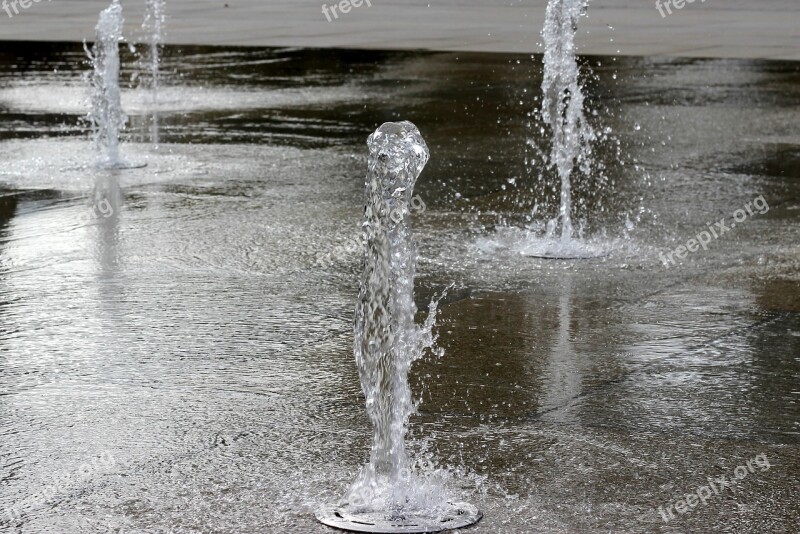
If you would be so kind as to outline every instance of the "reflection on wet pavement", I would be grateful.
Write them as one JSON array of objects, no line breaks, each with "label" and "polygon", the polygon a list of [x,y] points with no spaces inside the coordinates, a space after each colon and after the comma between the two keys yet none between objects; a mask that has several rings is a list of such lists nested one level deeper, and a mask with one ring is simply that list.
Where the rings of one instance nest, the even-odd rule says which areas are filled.
[{"label": "reflection on wet pavement", "polygon": [[[411,380],[422,401],[412,423],[413,449],[451,468],[458,490],[484,510],[485,520],[469,532],[796,532],[800,431],[800,170],[800,72],[793,62],[585,58],[598,77],[588,81],[588,98],[612,136],[599,150],[610,181],[575,187],[586,234],[609,249],[608,257],[582,262],[554,262],[523,257],[507,245],[555,213],[555,192],[542,184],[551,171],[537,167],[535,153],[547,139],[527,123],[541,75],[539,58],[518,55],[183,47],[166,49],[161,149],[149,147],[145,98],[132,88],[123,97],[133,121],[122,152],[148,163],[147,168],[109,174],[85,166],[93,158],[81,125],[80,46],[35,43],[0,46],[0,516],[0,532],[325,532],[310,511],[340,495],[367,457],[370,437],[352,351],[352,324],[361,257],[347,244],[360,233],[366,136],[385,120],[410,119],[418,125],[433,155],[416,188],[428,207],[415,221],[420,247],[417,296],[420,309],[449,283],[457,284],[442,307],[440,343],[447,353],[417,363]],[[657,511],[761,453],[772,465],[667,523]],[[668,269],[659,258],[762,194],[771,207]],[[81,469],[111,453],[114,465]]]}]

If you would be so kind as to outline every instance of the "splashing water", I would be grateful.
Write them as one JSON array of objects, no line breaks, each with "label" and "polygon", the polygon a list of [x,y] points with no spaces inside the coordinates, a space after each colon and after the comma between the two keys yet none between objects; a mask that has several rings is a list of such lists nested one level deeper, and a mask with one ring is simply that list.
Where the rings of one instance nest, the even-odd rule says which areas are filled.
[{"label": "splashing water", "polygon": [[119,143],[120,132],[126,126],[127,118],[121,107],[121,92],[119,82],[120,67],[119,44],[122,39],[123,22],[122,8],[118,0],[113,0],[112,4],[101,12],[96,27],[95,42],[90,52],[85,42],[84,48],[94,68],[87,75],[91,108],[86,118],[91,126],[94,145],[100,156],[98,165],[107,168],[119,168],[127,166],[120,158]]},{"label": "splashing water", "polygon": [[415,409],[408,377],[411,365],[435,345],[436,337],[432,332],[437,314],[438,300],[431,301],[426,321],[420,327],[414,320],[417,309],[413,298],[417,251],[411,225],[410,207],[415,183],[429,159],[429,150],[417,128],[410,121],[384,124],[368,138],[369,159],[365,190],[366,204],[363,237],[365,244],[365,267],[361,281],[354,328],[354,351],[366,404],[367,413],[374,431],[369,463],[360,472],[339,507],[321,509],[316,516],[322,523],[344,529],[367,532],[432,532],[464,526],[478,521],[482,515],[471,505],[449,502],[446,492],[447,471],[440,469],[418,469],[408,454],[405,441],[408,421]]},{"label": "splashing water", "polygon": [[159,129],[158,100],[159,94],[160,49],[163,42],[163,28],[166,17],[166,11],[165,0],[147,0],[144,21],[141,27],[148,37],[149,50],[148,65],[150,72],[150,87],[152,112],[151,119],[151,141],[157,148],[160,142]]},{"label": "splashing water", "polygon": [[370,461],[350,491],[350,500],[379,509],[403,509],[414,501],[409,459],[405,445],[406,424],[414,409],[408,377],[411,364],[421,356],[424,350],[433,346],[432,328],[435,321],[436,303],[432,303],[427,320],[421,328],[414,323],[416,310],[413,295],[416,260],[416,245],[413,238],[409,208],[415,182],[429,159],[428,148],[415,126],[409,122],[383,124],[368,140],[370,156],[366,187],[366,210],[363,233],[366,244],[366,259],[356,314],[354,350],[369,416],[374,432]]},{"label": "splashing water", "polygon": [[[547,167],[555,169],[560,182],[560,203],[558,215],[546,223],[543,236],[539,235],[540,229],[534,226],[520,230],[513,228],[501,228],[496,239],[478,243],[479,248],[487,251],[503,246],[523,256],[550,259],[587,259],[605,257],[609,252],[607,244],[583,239],[583,221],[577,228],[573,223],[572,181],[577,170],[584,176],[604,181],[603,166],[595,163],[592,151],[594,143],[600,139],[584,114],[584,97],[576,55],[575,38],[580,17],[584,15],[589,0],[549,0],[542,33],[545,48],[540,119],[551,130],[551,145],[549,154],[540,153]],[[536,217],[538,204],[530,215]],[[535,147],[530,140],[528,146]]]},{"label": "splashing water", "polygon": [[577,165],[586,175],[590,172],[592,164],[592,142],[598,138],[584,116],[584,97],[579,79],[580,70],[575,56],[575,35],[577,31],[579,18],[584,14],[588,4],[588,0],[549,0],[543,34],[545,48],[544,59],[544,76],[542,84],[543,98],[541,112],[543,121],[549,125],[552,131],[552,143],[549,164],[556,168],[561,184],[559,216],[548,223],[548,236],[554,236],[559,219],[561,223],[561,240],[568,243],[573,237],[571,179],[573,171]]}]

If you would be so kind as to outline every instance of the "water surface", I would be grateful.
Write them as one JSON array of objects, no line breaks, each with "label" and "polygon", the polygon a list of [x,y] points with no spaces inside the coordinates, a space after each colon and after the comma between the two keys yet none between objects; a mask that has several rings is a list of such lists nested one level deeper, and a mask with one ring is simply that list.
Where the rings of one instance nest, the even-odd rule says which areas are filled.
[{"label": "water surface", "polygon": [[[427,206],[414,220],[420,247],[416,300],[423,311],[432,295],[456,283],[442,307],[440,342],[446,356],[416,363],[410,378],[422,402],[410,425],[413,451],[451,469],[456,493],[482,507],[486,517],[472,532],[792,532],[798,524],[800,323],[800,67],[790,62],[591,57],[581,61],[597,75],[586,82],[587,104],[611,135],[596,150],[610,181],[574,184],[576,215],[586,237],[609,249],[608,257],[579,263],[526,258],[518,252],[559,209],[553,171],[538,167],[536,155],[549,139],[530,123],[541,81],[541,58],[520,55],[185,47],[165,49],[159,100],[161,148],[151,148],[146,93],[126,89],[122,102],[132,119],[121,148],[123,156],[149,163],[145,169],[111,173],[85,166],[94,158],[83,123],[82,47],[70,44],[5,43],[0,46],[0,513],[20,506],[20,518],[2,517],[0,531],[27,533],[133,533],[324,532],[311,513],[320,504],[340,497],[368,456],[371,436],[352,352],[352,326],[362,255],[348,244],[360,234],[367,135],[385,121],[407,119],[418,125],[433,155],[415,189]],[[772,465],[667,525],[657,511],[762,453]],[[668,269],[659,258],[762,195],[769,207]],[[123,76],[130,84],[134,59],[124,54]]]}]

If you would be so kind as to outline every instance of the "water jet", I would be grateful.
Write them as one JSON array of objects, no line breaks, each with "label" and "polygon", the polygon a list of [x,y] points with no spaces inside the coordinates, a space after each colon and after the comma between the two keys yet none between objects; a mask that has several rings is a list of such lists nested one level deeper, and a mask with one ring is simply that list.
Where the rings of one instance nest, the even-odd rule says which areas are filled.
[{"label": "water jet", "polygon": [[414,323],[416,309],[413,297],[417,250],[412,230],[410,208],[415,182],[429,159],[429,150],[419,131],[411,122],[404,122],[382,124],[368,139],[369,159],[365,188],[366,210],[362,227],[365,250],[365,262],[355,317],[354,353],[373,433],[370,461],[361,471],[340,504],[321,508],[315,517],[326,525],[355,532],[394,533],[425,533],[460,528],[476,523],[483,515],[473,505],[450,501],[441,482],[416,470],[407,451],[405,441],[408,420],[414,409],[408,375],[412,363],[420,358],[425,350],[433,347],[436,339],[432,333],[439,301],[431,301],[427,319],[421,327]]},{"label": "water jet", "polygon": [[146,165],[132,165],[121,158],[119,147],[120,132],[124,129],[128,119],[122,108],[121,101],[121,91],[119,83],[120,65],[119,44],[122,40],[123,24],[122,7],[117,0],[113,0],[112,4],[100,13],[96,29],[96,37],[91,52],[84,42],[84,48],[92,65],[92,71],[87,74],[86,78],[89,87],[90,109],[86,119],[90,124],[95,148],[99,155],[97,166],[106,169],[124,169],[144,167]]},{"label": "water jet", "polygon": [[[585,117],[583,89],[579,79],[580,71],[575,52],[575,38],[580,17],[585,14],[588,0],[550,0],[547,7],[544,29],[542,33],[545,48],[541,114],[542,121],[551,128],[551,148],[547,163],[556,170],[560,183],[560,203],[558,215],[547,224],[543,246],[539,245],[532,250],[522,252],[525,256],[550,259],[587,259],[605,255],[588,244],[576,239],[572,216],[572,184],[573,172],[576,167],[588,174],[592,167],[592,144],[598,137]],[[555,237],[560,222],[560,237]]]},{"label": "water jet", "polygon": [[157,149],[160,141],[159,128],[159,93],[160,61],[161,48],[163,43],[163,27],[166,16],[165,0],[147,0],[144,20],[142,27],[147,36],[149,52],[147,59],[149,74],[150,88],[151,124],[151,142]]}]

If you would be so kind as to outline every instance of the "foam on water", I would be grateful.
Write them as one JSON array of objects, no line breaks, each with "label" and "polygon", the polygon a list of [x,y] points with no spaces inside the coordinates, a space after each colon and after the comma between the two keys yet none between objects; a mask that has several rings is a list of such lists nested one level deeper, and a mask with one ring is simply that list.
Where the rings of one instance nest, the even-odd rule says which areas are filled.
[{"label": "foam on water", "polygon": [[538,230],[529,228],[498,227],[493,235],[480,237],[475,244],[478,251],[484,254],[496,255],[506,251],[516,255],[535,258],[560,259],[587,259],[604,257],[619,252],[623,252],[630,247],[630,243],[623,239],[608,239],[604,235],[589,239],[573,239],[565,240],[559,237],[548,235],[543,236]]}]

